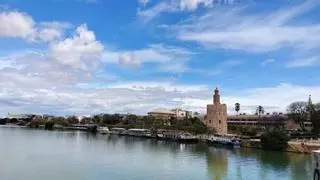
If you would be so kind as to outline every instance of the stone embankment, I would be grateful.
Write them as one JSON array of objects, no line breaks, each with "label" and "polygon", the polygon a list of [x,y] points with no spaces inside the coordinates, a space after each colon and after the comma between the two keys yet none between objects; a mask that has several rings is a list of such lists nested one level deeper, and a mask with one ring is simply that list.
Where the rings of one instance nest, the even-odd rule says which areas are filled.
[{"label": "stone embankment", "polygon": [[[310,154],[312,151],[320,149],[320,140],[292,140],[288,142],[288,146],[286,149],[287,152],[302,153]],[[252,139],[248,140],[242,140],[241,145],[241,147],[254,148],[262,149],[260,141],[260,139]]]}]

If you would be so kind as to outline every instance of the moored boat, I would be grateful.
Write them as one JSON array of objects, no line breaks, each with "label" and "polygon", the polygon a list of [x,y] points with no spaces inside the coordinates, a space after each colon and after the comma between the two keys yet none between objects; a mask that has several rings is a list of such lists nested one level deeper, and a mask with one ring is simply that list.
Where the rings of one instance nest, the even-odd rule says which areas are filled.
[{"label": "moored boat", "polygon": [[151,138],[152,136],[151,131],[148,129],[129,129],[128,131],[128,135],[133,136],[142,137],[146,137]]},{"label": "moored boat", "polygon": [[208,144],[218,145],[222,145],[227,147],[238,148],[240,147],[240,140],[236,135],[228,134],[220,135],[222,134],[211,135],[207,140]]},{"label": "moored boat", "polygon": [[190,133],[181,131],[169,130],[162,130],[156,134],[158,139],[171,140],[180,142],[189,143],[193,143],[198,142],[198,138]]},{"label": "moored boat", "polygon": [[108,134],[109,132],[109,131],[108,127],[99,127],[98,130],[99,133],[102,134]]},{"label": "moored boat", "polygon": [[112,128],[110,132],[110,134],[124,135],[123,134],[125,133],[126,129],[124,128]]},{"label": "moored boat", "polygon": [[181,142],[194,143],[198,142],[198,138],[190,133],[180,133],[178,136],[178,137],[177,141]]}]

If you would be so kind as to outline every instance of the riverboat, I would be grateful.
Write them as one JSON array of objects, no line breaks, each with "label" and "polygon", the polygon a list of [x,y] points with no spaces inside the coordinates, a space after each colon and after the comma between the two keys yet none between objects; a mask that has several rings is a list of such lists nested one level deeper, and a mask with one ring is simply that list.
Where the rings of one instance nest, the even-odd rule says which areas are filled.
[{"label": "riverboat", "polygon": [[124,128],[112,128],[110,132],[110,134],[123,135],[126,133],[126,129]]},{"label": "riverboat", "polygon": [[108,128],[109,127],[99,127],[98,130],[99,133],[102,134],[108,134],[110,132]]},{"label": "riverboat", "polygon": [[198,142],[198,138],[190,133],[181,131],[163,130],[158,132],[157,133],[157,138],[160,139],[167,140],[171,140],[180,142],[189,143],[194,143]]},{"label": "riverboat", "polygon": [[216,135],[209,136],[208,140],[207,138],[207,143],[210,145],[220,145],[233,148],[239,148],[240,146],[240,140],[236,135],[228,134],[220,135],[222,134],[214,134]]},{"label": "riverboat", "polygon": [[144,137],[151,138],[152,136],[152,134],[150,130],[148,129],[129,129],[128,131],[128,135],[133,136],[140,137]]}]

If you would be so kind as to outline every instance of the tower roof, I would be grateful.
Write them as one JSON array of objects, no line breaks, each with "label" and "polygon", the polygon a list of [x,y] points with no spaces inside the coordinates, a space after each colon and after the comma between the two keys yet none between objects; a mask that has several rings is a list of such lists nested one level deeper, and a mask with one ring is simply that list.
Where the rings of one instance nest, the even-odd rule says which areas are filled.
[{"label": "tower roof", "polygon": [[216,89],[214,90],[217,94],[219,91],[218,87],[217,86]]}]

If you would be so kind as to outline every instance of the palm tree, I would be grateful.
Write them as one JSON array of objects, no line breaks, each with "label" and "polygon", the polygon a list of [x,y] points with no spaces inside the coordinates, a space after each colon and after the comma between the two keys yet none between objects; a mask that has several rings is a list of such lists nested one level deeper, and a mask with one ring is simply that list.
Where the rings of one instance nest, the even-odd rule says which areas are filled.
[{"label": "palm tree", "polygon": [[259,116],[260,119],[261,114],[264,114],[264,108],[260,105],[259,105],[256,110],[256,111]]},{"label": "palm tree", "polygon": [[236,103],[235,106],[235,110],[237,113],[237,115],[240,110],[240,103]]}]

